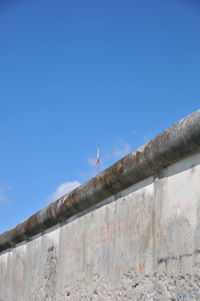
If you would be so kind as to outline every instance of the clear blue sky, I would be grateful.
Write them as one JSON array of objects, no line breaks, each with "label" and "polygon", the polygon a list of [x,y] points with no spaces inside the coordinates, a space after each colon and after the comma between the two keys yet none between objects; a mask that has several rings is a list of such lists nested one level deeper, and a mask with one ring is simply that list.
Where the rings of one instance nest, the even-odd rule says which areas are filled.
[{"label": "clear blue sky", "polygon": [[198,108],[200,103],[200,5],[198,0],[127,0],[123,1],[115,0],[76,0],[72,1],[60,0],[15,0],[0,1],[0,133],[1,137],[0,158],[0,232],[7,230],[45,206],[60,193],[64,192],[75,184],[83,183],[97,172],[91,164],[96,153],[97,145],[101,145],[102,170],[129,152],[134,150],[163,130]]}]

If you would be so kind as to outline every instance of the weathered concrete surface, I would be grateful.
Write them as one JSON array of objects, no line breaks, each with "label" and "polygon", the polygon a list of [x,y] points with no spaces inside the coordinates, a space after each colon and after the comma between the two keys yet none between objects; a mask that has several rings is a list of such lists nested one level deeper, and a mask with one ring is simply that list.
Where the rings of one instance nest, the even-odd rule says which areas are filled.
[{"label": "weathered concrete surface", "polygon": [[[93,206],[83,212],[79,212],[62,222],[32,237],[32,231],[29,239],[11,249],[5,249],[7,237],[7,247],[14,240],[8,238],[9,232],[0,238],[4,241],[4,250],[0,255],[0,301],[5,301],[76,300],[141,300],[145,301],[152,300],[200,300],[200,151],[195,153],[193,146],[188,146],[184,149],[190,149],[191,155],[183,152],[179,160],[143,179],[126,188],[119,191],[100,201],[92,201]],[[195,139],[195,149],[199,142],[196,134]],[[94,198],[101,192],[96,193],[93,186]],[[162,138],[159,145],[159,152],[162,148]],[[86,190],[83,186],[81,194]],[[139,161],[137,167],[144,161]],[[118,185],[113,182],[113,187]],[[145,146],[140,152],[144,152]],[[65,202],[64,198],[59,202]],[[121,181],[117,177],[116,181]],[[43,217],[43,212],[39,213]]]}]

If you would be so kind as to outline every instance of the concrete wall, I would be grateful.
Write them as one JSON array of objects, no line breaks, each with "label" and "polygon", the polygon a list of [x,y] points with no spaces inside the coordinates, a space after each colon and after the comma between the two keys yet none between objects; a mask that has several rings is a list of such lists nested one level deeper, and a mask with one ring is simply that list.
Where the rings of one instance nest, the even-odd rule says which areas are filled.
[{"label": "concrete wall", "polygon": [[[60,223],[26,239],[12,248],[5,248],[0,255],[0,301],[63,300],[114,300],[161,300],[200,300],[200,151],[191,154],[171,164],[150,176],[116,193],[86,209],[81,211]],[[0,244],[7,245],[3,235]],[[7,233],[5,237],[11,235]]]}]

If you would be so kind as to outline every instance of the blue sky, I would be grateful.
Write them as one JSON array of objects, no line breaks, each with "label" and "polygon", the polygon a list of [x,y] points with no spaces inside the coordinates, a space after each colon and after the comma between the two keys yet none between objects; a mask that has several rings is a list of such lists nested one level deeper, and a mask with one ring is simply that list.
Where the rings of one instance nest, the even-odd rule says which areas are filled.
[{"label": "blue sky", "polygon": [[0,160],[0,232],[7,230],[42,208],[59,195],[94,176],[97,172],[92,165],[96,153],[97,145],[101,145],[102,170],[151,139],[157,134],[198,108],[200,103],[200,5],[198,1],[190,0],[127,0],[123,1],[115,0],[76,0],[72,1],[60,0],[19,0],[13,1],[0,1],[0,133],[1,137]]}]

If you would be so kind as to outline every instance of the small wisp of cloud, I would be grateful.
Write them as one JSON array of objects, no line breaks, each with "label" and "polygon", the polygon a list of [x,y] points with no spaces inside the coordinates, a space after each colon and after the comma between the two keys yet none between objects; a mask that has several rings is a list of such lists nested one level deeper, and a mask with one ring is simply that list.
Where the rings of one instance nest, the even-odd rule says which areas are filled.
[{"label": "small wisp of cloud", "polygon": [[6,203],[4,202],[8,201],[7,196],[6,198],[5,192],[11,189],[11,186],[0,186],[0,203]]},{"label": "small wisp of cloud", "polygon": [[131,150],[131,145],[128,143],[119,138],[118,137],[117,142],[114,146],[110,153],[111,158],[116,159],[114,158],[119,159],[127,155]]},{"label": "small wisp of cloud", "polygon": [[147,133],[143,134],[136,130],[132,130],[131,133],[132,135],[137,136],[139,137],[137,137],[140,143],[145,143],[145,144],[149,142],[149,141],[153,139],[154,135],[153,131],[145,132]]},{"label": "small wisp of cloud", "polygon": [[88,163],[91,167],[95,167],[96,159],[95,157],[91,157],[87,159]]},{"label": "small wisp of cloud", "polygon": [[144,143],[148,143],[149,141],[153,139],[154,135],[153,132],[147,132],[143,137],[143,139]]},{"label": "small wisp of cloud", "polygon": [[0,194],[0,203],[2,203],[6,201],[6,197],[4,195]]},{"label": "small wisp of cloud", "polygon": [[50,202],[52,202],[58,199],[68,193],[76,188],[81,185],[81,183],[77,181],[68,181],[70,182],[66,182],[59,185],[53,193],[49,195],[48,200]]},{"label": "small wisp of cloud", "polygon": [[133,135],[139,135],[140,134],[139,131],[136,130],[132,130],[131,133]]}]

